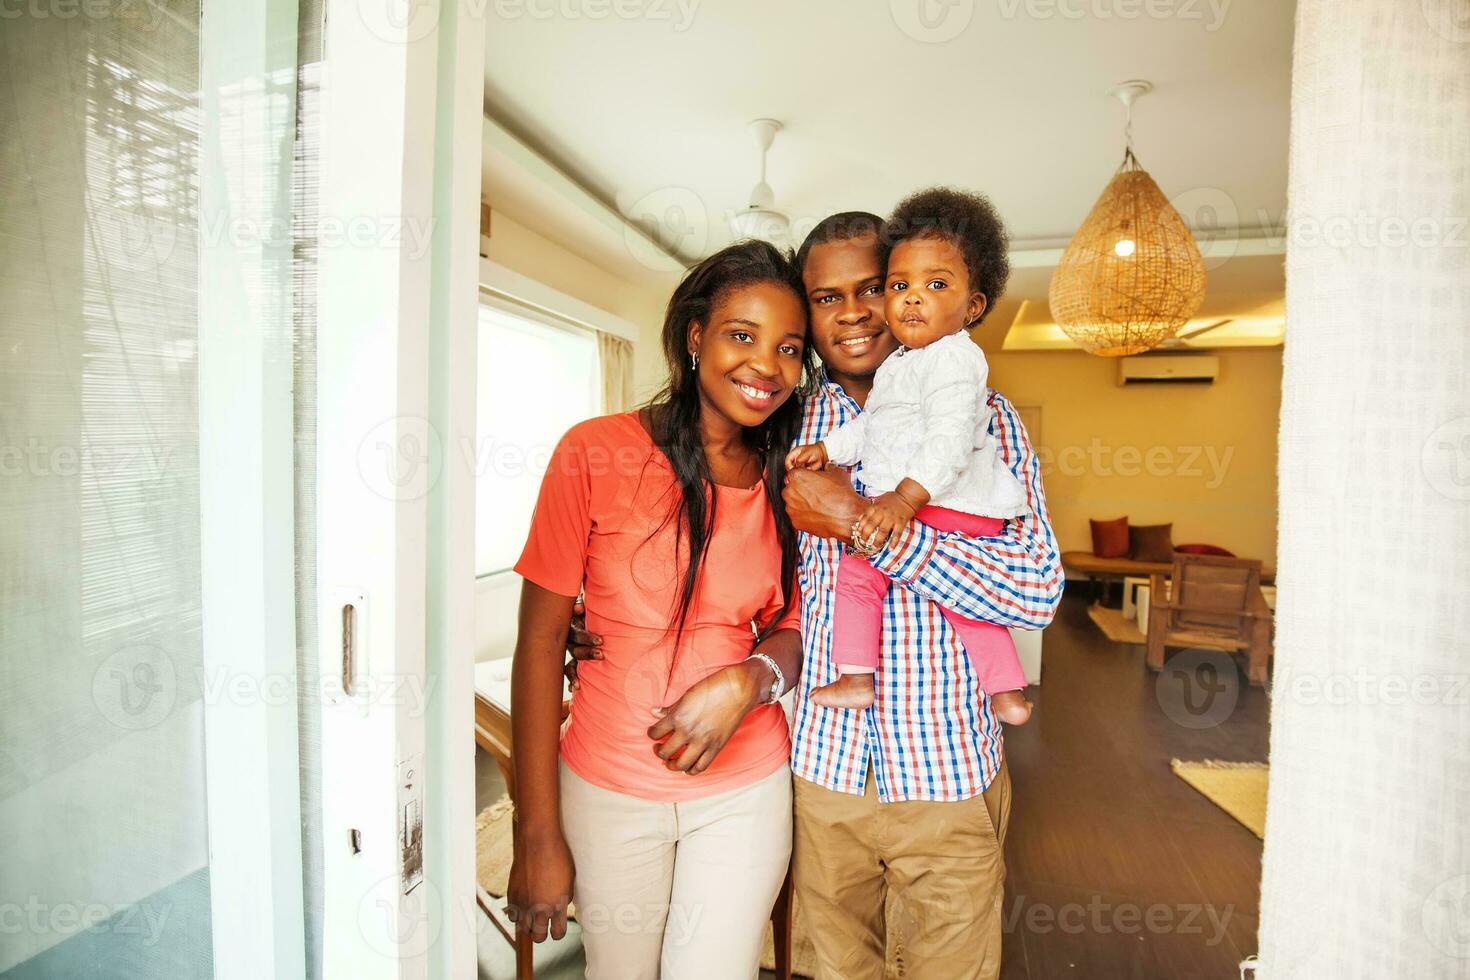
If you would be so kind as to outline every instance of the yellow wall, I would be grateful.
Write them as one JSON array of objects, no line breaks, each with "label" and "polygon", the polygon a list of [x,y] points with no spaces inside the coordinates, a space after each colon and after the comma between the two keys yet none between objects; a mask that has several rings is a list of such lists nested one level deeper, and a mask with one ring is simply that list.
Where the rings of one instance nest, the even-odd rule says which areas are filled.
[{"label": "yellow wall", "polygon": [[638,400],[642,400],[653,393],[666,376],[659,347],[659,339],[664,308],[678,278],[670,275],[666,284],[656,287],[627,281],[496,211],[493,217],[492,230],[486,257],[519,273],[635,324],[640,332],[635,348],[634,379]]},{"label": "yellow wall", "polygon": [[1174,543],[1207,542],[1274,565],[1276,542],[1276,454],[1282,368],[1282,349],[1215,351],[1220,363],[1219,378],[1211,385],[1178,384],[1118,386],[1116,360],[1079,353],[992,353],[990,383],[1018,406],[1041,406],[1038,445],[1043,463],[1044,481],[1054,526],[1064,550],[1091,550],[1088,519],[1127,516],[1132,524],[1174,523]]}]

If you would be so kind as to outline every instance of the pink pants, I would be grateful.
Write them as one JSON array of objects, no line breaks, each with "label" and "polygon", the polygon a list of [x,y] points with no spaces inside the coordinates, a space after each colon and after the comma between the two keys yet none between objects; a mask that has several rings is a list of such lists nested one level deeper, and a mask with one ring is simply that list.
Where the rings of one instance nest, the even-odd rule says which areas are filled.
[{"label": "pink pants", "polygon": [[[857,668],[853,672],[874,671],[879,665],[884,598],[892,582],[866,559],[844,552],[839,564],[835,594],[832,658],[839,667]],[[990,694],[1023,689],[1027,684],[1009,632],[1004,626],[967,618],[941,606],[940,612],[959,635],[983,690]],[[942,507],[925,506],[916,513],[915,519],[939,531],[960,533],[971,536],[992,536],[1002,532],[1004,520],[977,516]]]}]

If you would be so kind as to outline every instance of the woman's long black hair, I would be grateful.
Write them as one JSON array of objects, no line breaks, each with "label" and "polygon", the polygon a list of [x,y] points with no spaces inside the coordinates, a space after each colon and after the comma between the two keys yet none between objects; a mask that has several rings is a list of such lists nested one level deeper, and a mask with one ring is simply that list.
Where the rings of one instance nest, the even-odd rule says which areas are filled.
[{"label": "woman's long black hair", "polygon": [[[697,375],[688,352],[689,327],[694,321],[705,323],[716,302],[732,289],[768,282],[790,289],[806,310],[804,286],[790,255],[763,241],[749,240],[730,245],[690,269],[673,293],[665,314],[662,339],[669,375],[668,385],[649,402],[654,441],[670,461],[683,505],[671,508],[670,519],[676,519],[676,550],[687,537],[687,559],[677,613],[676,649],[682,634],[714,526],[716,496],[699,424],[701,404]],[[801,395],[814,374],[814,356],[809,342],[803,346],[801,385],[761,426],[742,430],[746,444],[761,457],[765,494],[772,513],[781,550],[782,609],[769,623],[761,624],[761,639],[790,607],[796,593],[797,538],[782,501],[785,455],[799,433],[802,417]]]}]

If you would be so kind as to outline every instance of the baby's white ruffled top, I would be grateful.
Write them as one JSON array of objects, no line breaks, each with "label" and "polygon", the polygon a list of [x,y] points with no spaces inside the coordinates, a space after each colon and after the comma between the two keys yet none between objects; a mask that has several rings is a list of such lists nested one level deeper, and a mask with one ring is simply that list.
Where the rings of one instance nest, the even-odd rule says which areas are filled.
[{"label": "baby's white ruffled top", "polygon": [[980,348],[962,330],[918,349],[900,348],[880,365],[863,412],[829,434],[823,441],[830,461],[847,466],[859,464],[857,474],[870,496],[893,491],[905,476],[919,482],[930,495],[930,504],[980,516],[1003,518],[1019,516],[1028,511],[1024,489],[998,453],[989,431],[993,415],[987,398],[988,364]]}]

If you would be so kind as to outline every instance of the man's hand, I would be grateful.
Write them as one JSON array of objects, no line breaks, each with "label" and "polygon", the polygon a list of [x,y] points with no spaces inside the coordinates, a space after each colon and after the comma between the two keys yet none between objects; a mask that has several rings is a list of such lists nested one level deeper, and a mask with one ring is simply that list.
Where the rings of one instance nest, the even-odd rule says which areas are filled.
[{"label": "man's hand", "polygon": [[860,517],[866,508],[866,503],[854,490],[845,470],[833,467],[819,471],[792,470],[787,473],[783,497],[790,520],[796,529],[821,537],[849,541],[852,523]]},{"label": "man's hand", "polygon": [[856,536],[869,550],[884,548],[913,519],[914,509],[911,504],[896,492],[889,492],[881,495],[871,502],[867,510],[859,519]]},{"label": "man's hand", "polygon": [[799,445],[791,449],[786,458],[785,465],[788,470],[800,469],[815,470],[822,470],[830,460],[822,442],[815,443]]},{"label": "man's hand", "polygon": [[569,626],[566,647],[569,657],[562,670],[568,680],[570,690],[574,692],[580,688],[577,674],[579,661],[604,659],[601,650],[602,636],[588,632],[585,628],[585,606],[583,600],[579,598],[574,604],[572,617]]},{"label": "man's hand", "polygon": [[758,660],[748,660],[719,670],[695,684],[672,705],[657,710],[662,716],[648,731],[654,750],[670,771],[683,771],[695,776],[706,770],[749,712],[760,703],[763,691],[768,690],[774,678],[769,669]]}]

